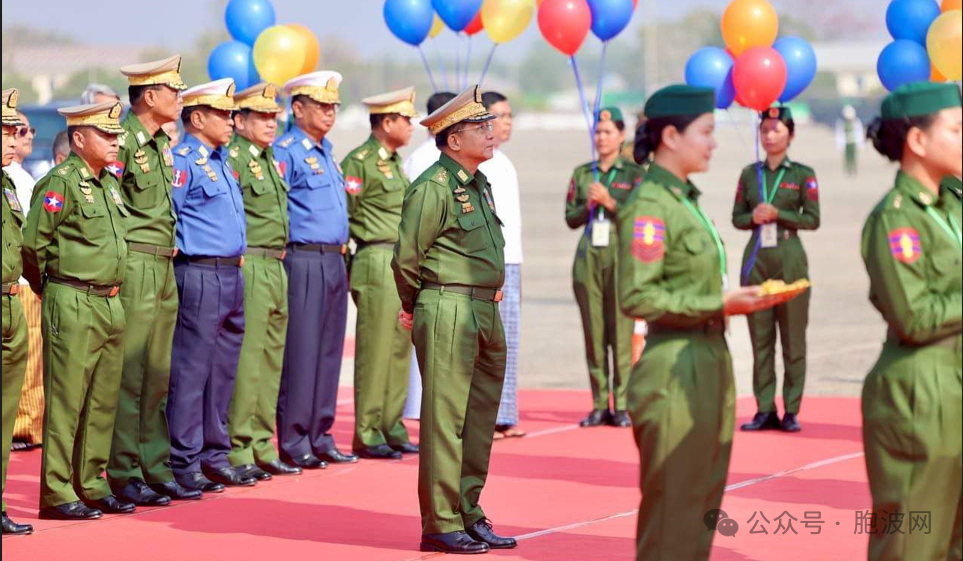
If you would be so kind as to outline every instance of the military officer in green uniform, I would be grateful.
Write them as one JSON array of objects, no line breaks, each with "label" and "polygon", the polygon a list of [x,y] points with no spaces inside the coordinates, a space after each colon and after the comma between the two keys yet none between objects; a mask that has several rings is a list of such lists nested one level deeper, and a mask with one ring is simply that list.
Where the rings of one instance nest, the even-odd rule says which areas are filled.
[{"label": "military officer in green uniform", "polygon": [[713,534],[700,524],[707,512],[720,506],[728,470],[734,423],[735,392],[732,365],[724,333],[727,315],[748,313],[781,303],[782,297],[762,296],[760,286],[726,290],[726,253],[718,231],[699,204],[700,191],[688,180],[689,174],[705,172],[716,144],[713,136],[715,100],[713,89],[678,85],[658,90],[644,107],[648,120],[636,142],[637,154],[655,153],[642,185],[633,191],[619,212],[619,300],[625,314],[646,320],[649,327],[646,350],[632,372],[628,392],[628,406],[640,455],[642,501],[638,521],[636,561],[677,560],[708,560]]},{"label": "military officer in green uniform", "polygon": [[[617,273],[618,235],[614,224],[620,208],[634,188],[642,182],[643,168],[620,156],[620,149],[625,140],[625,123],[619,108],[601,108],[596,117],[595,145],[600,160],[584,164],[575,169],[569,184],[565,210],[565,221],[571,229],[585,228],[578,244],[572,271],[573,289],[581,314],[586,355],[593,398],[593,410],[580,424],[583,428],[608,424],[621,427],[632,426],[626,410],[626,391],[632,364],[631,344],[634,319],[623,314],[618,304],[617,291]],[[610,410],[610,398],[615,411]],[[611,348],[611,369],[609,357]]]},{"label": "military officer in green uniform", "polygon": [[403,453],[417,453],[419,448],[411,443],[402,418],[407,392],[411,350],[411,336],[397,320],[401,306],[390,265],[393,247],[397,241],[404,197],[409,184],[397,150],[408,144],[412,133],[411,118],[417,116],[414,106],[415,89],[409,88],[363,99],[370,112],[371,134],[366,142],[348,154],[342,163],[347,195],[350,235],[358,246],[351,264],[350,284],[352,297],[357,307],[356,342],[354,382],[355,394],[355,432],[352,450],[362,458],[377,459],[400,459]]},{"label": "military officer in green uniform", "polygon": [[[28,348],[26,321],[18,294],[20,289],[18,280],[22,272],[22,253],[23,239],[21,230],[24,220],[23,209],[16,193],[16,188],[4,170],[2,176],[3,199],[2,204],[3,251],[2,258],[2,422],[2,479],[4,493],[15,419],[17,414],[23,381],[25,376]],[[2,91],[2,164],[4,168],[13,162],[17,127],[24,125],[17,113],[18,89],[10,89]],[[32,533],[33,529],[30,524],[19,524],[8,518],[4,499],[2,510],[2,535],[23,535]]]},{"label": "military officer in green uniform", "polygon": [[[963,251],[961,204],[954,194],[940,185],[940,177],[961,175],[963,111],[957,85],[916,82],[896,88],[882,103],[881,117],[867,129],[877,151],[900,165],[894,185],[868,217],[862,233],[862,255],[870,280],[870,300],[889,326],[879,359],[865,379],[862,396],[863,442],[876,523],[868,541],[870,561],[913,559],[930,561],[960,558],[963,488],[963,415],[961,351],[963,344],[963,277],[960,258]],[[910,531],[910,524],[925,513],[929,519],[928,531]],[[901,531],[890,531],[897,520],[903,520]]]},{"label": "military officer in green uniform", "polygon": [[486,177],[476,170],[481,163],[491,158],[494,150],[493,115],[484,108],[478,87],[474,85],[424,119],[442,154],[438,162],[427,169],[411,186],[406,194],[392,266],[402,309],[398,319],[412,331],[423,384],[420,436],[419,500],[422,520],[421,550],[467,554],[488,552],[491,548],[515,548],[515,539],[496,536],[479,503],[487,476],[493,436],[506,365],[506,343],[498,309],[504,277],[504,238]]},{"label": "military officer in green uniform", "polygon": [[[767,155],[765,161],[752,164],[743,169],[737,187],[731,221],[737,229],[754,231],[744,251],[740,278],[744,285],[756,285],[772,278],[790,283],[808,278],[808,260],[797,231],[818,229],[820,222],[819,191],[815,172],[809,166],[790,160],[787,154],[794,136],[795,126],[789,107],[773,107],[761,113],[760,140]],[[752,421],[741,426],[744,431],[779,429],[788,432],[798,432],[801,428],[797,418],[802,400],[806,371],[806,333],[810,295],[808,291],[782,305],[747,316],[754,359],[753,389],[757,403],[757,412]],[[776,349],[777,328],[782,350],[784,367],[783,397],[785,413],[781,422],[776,410]]]},{"label": "military officer in green uniform", "polygon": [[165,412],[168,392],[173,335],[178,303],[172,260],[175,253],[175,218],[171,197],[173,162],[169,138],[162,126],[176,121],[180,113],[178,92],[186,88],[179,74],[181,57],[176,55],[163,60],[121,67],[120,71],[128,78],[131,109],[121,123],[125,131],[119,138],[120,147],[117,159],[109,167],[119,179],[121,196],[129,213],[127,270],[120,296],[126,315],[132,319],[123,334],[124,363],[110,458],[107,469],[110,485],[118,497],[139,506],[164,506],[174,499],[200,499],[200,492],[183,488],[175,481],[170,466],[170,440]]},{"label": "military officer in green uniform", "polygon": [[118,121],[122,108],[118,102],[63,108],[58,111],[66,117],[72,152],[66,161],[52,169],[37,185],[24,233],[24,275],[34,292],[42,295],[42,320],[45,409],[40,499],[40,519],[77,520],[98,518],[104,513],[129,513],[136,505],[116,498],[102,475],[108,462],[123,365],[123,335],[126,324],[124,310],[118,294],[125,275],[128,250],[126,238],[129,213],[121,197],[118,181],[106,167],[117,160],[119,145],[117,136],[125,132]]},{"label": "military officer in green uniform", "polygon": [[289,233],[287,185],[281,177],[272,147],[278,128],[276,117],[282,110],[277,102],[277,90],[274,85],[260,83],[234,95],[239,110],[234,114],[235,134],[229,146],[229,160],[243,192],[248,245],[242,269],[245,280],[244,296],[245,328],[228,420],[228,428],[232,448],[227,460],[244,476],[266,481],[273,475],[294,475],[302,472],[301,468],[280,461],[272,440],[275,432],[275,422],[288,318],[288,283],[283,264]]}]

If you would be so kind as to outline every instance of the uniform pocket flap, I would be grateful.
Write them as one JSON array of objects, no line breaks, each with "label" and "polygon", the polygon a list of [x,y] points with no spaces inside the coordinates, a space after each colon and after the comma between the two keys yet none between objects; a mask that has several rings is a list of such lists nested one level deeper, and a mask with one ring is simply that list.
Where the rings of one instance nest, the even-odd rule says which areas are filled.
[{"label": "uniform pocket flap", "polygon": [[102,217],[106,214],[101,208],[94,205],[83,205],[81,208],[82,213],[85,218],[91,218]]},{"label": "uniform pocket flap", "polygon": [[209,181],[204,183],[202,188],[205,195],[210,198],[221,195],[225,193],[225,189],[222,183]]},{"label": "uniform pocket flap", "polygon": [[154,173],[140,175],[135,178],[136,187],[140,190],[144,190],[158,186],[161,182],[158,174]]},{"label": "uniform pocket flap", "polygon": [[698,234],[689,234],[684,240],[684,245],[689,252],[693,254],[698,254],[703,252],[708,248],[709,242],[706,237]]},{"label": "uniform pocket flap", "polygon": [[470,231],[486,224],[484,218],[480,212],[471,212],[471,213],[460,215],[457,220],[460,226],[463,230]]}]

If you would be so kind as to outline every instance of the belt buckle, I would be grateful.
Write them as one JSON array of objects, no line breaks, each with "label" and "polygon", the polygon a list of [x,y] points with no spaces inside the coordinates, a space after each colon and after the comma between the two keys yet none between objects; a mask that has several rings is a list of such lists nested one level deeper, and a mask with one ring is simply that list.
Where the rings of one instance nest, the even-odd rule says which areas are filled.
[{"label": "belt buckle", "polygon": [[503,300],[504,294],[502,290],[497,290],[495,293],[494,300],[492,300],[496,303],[498,303]]},{"label": "belt buckle", "polygon": [[110,291],[108,295],[108,297],[113,297],[117,295],[119,293],[120,287],[119,285],[116,285],[112,286]]}]

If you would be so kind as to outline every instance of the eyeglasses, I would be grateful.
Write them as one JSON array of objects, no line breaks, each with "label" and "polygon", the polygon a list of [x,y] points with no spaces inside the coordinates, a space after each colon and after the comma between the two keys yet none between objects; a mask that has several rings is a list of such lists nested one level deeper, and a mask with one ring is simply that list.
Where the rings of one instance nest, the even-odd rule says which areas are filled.
[{"label": "eyeglasses", "polygon": [[36,136],[36,128],[32,127],[20,127],[17,131],[17,135],[22,138],[27,136],[29,134]]},{"label": "eyeglasses", "polygon": [[482,131],[486,133],[492,133],[494,129],[493,123],[490,120],[476,127],[465,127],[452,132],[451,134],[457,134],[462,132],[471,131]]}]

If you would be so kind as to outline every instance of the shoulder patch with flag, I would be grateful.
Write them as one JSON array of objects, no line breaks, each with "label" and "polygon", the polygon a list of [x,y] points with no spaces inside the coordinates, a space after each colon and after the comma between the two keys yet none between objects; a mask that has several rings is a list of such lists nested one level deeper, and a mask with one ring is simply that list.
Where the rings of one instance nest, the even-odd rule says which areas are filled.
[{"label": "shoulder patch with flag", "polygon": [[54,213],[60,212],[62,210],[64,203],[63,195],[51,190],[44,195],[43,207],[49,212]]},{"label": "shoulder patch with flag", "polygon": [[643,263],[652,263],[662,259],[665,251],[665,226],[662,219],[650,216],[640,216],[635,219],[633,238],[631,249],[634,257]]},{"label": "shoulder patch with flag", "polygon": [[813,201],[818,201],[819,197],[818,190],[818,183],[816,177],[811,176],[806,179],[805,183],[806,189],[806,197]]},{"label": "shoulder patch with flag", "polygon": [[125,167],[124,163],[120,161],[115,161],[106,167],[107,170],[118,178],[122,177]]},{"label": "shoulder patch with flag", "polygon": [[919,232],[915,228],[907,227],[895,229],[889,232],[888,237],[891,253],[898,261],[908,264],[912,264],[919,260],[922,255],[922,251]]},{"label": "shoulder patch with flag", "polygon": [[360,193],[362,189],[362,181],[359,177],[347,176],[345,179],[345,188],[347,193],[354,195]]},{"label": "shoulder patch with flag", "polygon": [[178,169],[174,169],[173,174],[172,186],[176,188],[183,188],[186,184],[186,180],[187,174],[185,170],[177,168]]}]

